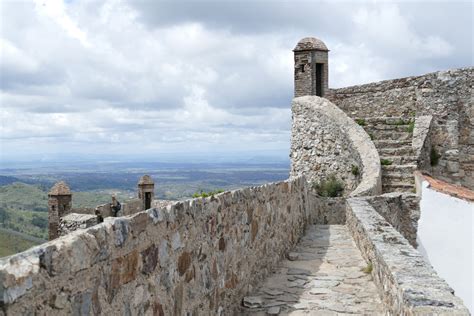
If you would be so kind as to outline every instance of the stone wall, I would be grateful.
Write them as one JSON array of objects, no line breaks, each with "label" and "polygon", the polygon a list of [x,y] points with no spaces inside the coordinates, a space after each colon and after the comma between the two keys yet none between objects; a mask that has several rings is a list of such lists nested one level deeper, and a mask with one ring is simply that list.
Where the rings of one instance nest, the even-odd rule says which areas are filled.
[{"label": "stone wall", "polygon": [[474,77],[474,67],[432,73],[421,76],[389,80],[363,85],[331,90],[326,96],[352,118],[362,118],[396,116],[410,118],[414,116],[433,115],[433,126],[431,132],[431,140],[432,144],[441,157],[439,164],[431,170],[435,176],[457,184],[461,184],[469,188],[474,188],[474,110],[472,92]]},{"label": "stone wall", "polygon": [[[327,100],[316,96],[305,96],[296,98],[292,101],[292,111],[293,115],[291,149],[291,177],[305,175],[309,182],[318,182],[333,175],[344,182],[344,195],[373,195],[381,193],[381,175],[379,154],[365,131],[336,106]],[[352,169],[357,168],[358,174],[354,175]]]},{"label": "stone wall", "polygon": [[302,177],[278,183],[226,192],[209,198],[188,200],[171,205],[164,209],[150,209],[131,216],[118,218],[110,217],[100,224],[84,230],[80,230],[13,256],[0,260],[0,273],[1,305],[4,313],[14,315],[39,314],[43,315],[62,314],[86,315],[90,314],[119,315],[155,314],[160,315],[183,315],[189,313],[207,315],[229,315],[246,293],[275,267],[279,260],[291,249],[303,232],[306,224],[312,220],[309,212],[306,180]]},{"label": "stone wall", "polygon": [[346,198],[342,197],[331,198],[321,197],[317,195],[314,191],[309,191],[308,195],[312,214],[313,224],[332,225],[344,225],[346,220],[345,216],[346,210]]},{"label": "stone wall", "polygon": [[395,192],[391,193],[387,193],[379,196],[367,197],[366,199],[376,211],[400,233],[404,237],[408,240],[413,247],[417,247],[417,243],[416,241],[417,235],[418,221],[420,217],[420,204],[419,206],[420,198],[415,194]]},{"label": "stone wall", "polygon": [[430,265],[425,262],[421,254],[413,248],[401,234],[396,230],[363,198],[352,198],[348,200],[346,218],[346,223],[364,259],[372,264],[372,275],[381,295],[387,313],[391,315],[470,315],[467,309],[446,282],[439,277]]},{"label": "stone wall", "polygon": [[426,116],[420,116],[415,118],[414,130],[413,131],[412,145],[416,158],[417,165],[418,169],[423,170],[431,170],[430,152],[432,147],[431,142],[430,133],[432,118],[431,114]]},{"label": "stone wall", "polygon": [[97,216],[92,214],[86,214],[70,213],[60,219],[59,228],[59,236],[63,236],[68,234],[79,229],[84,229],[95,225],[99,223],[99,220]]}]

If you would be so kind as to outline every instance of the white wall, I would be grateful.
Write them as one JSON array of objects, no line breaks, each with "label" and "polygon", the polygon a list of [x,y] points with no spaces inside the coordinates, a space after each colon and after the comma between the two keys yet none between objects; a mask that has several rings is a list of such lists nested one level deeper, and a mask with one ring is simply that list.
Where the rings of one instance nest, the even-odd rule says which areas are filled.
[{"label": "white wall", "polygon": [[423,180],[421,206],[421,216],[419,222],[417,241],[419,245],[418,249],[431,264],[440,276],[445,279],[454,290],[456,295],[461,298],[472,314],[473,310],[474,280],[473,265],[474,247],[474,203],[465,201],[433,190],[427,187],[428,183]]}]

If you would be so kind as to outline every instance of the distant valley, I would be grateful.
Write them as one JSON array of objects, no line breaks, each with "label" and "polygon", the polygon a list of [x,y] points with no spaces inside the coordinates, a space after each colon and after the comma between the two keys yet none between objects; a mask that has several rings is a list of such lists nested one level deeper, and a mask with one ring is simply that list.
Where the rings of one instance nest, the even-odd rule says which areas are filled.
[{"label": "distant valley", "polygon": [[116,194],[121,201],[136,196],[136,186],[139,178],[144,174],[149,174],[155,180],[155,194],[158,199],[178,200],[188,198],[197,192],[206,192],[218,190],[229,190],[288,179],[289,167],[288,163],[222,163],[218,164],[206,163],[193,164],[173,163],[121,163],[100,163],[48,165],[35,167],[0,169],[0,256],[9,255],[26,249],[47,239],[47,192],[56,181],[63,180],[67,182],[73,192],[73,207],[90,207],[109,202],[112,194]]}]

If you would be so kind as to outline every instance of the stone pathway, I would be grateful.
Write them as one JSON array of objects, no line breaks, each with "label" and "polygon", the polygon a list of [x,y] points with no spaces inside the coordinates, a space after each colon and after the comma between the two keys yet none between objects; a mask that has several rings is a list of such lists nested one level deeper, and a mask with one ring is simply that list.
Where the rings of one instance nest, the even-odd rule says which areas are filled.
[{"label": "stone pathway", "polygon": [[349,314],[382,315],[381,301],[370,274],[361,271],[368,268],[347,229],[344,225],[311,225],[305,235],[289,255],[287,260],[283,260],[278,269],[266,279],[262,285],[243,299],[242,315],[340,315]]}]

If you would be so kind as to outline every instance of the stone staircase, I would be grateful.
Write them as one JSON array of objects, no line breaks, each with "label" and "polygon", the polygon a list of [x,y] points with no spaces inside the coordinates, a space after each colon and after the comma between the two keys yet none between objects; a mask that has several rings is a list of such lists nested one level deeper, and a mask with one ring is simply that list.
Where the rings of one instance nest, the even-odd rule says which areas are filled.
[{"label": "stone staircase", "polygon": [[413,172],[417,169],[416,157],[412,147],[412,137],[413,127],[410,131],[410,119],[398,117],[378,117],[380,118],[355,119],[367,132],[372,139],[379,153],[382,166],[382,187],[383,193],[394,192],[413,192],[415,185]]}]

